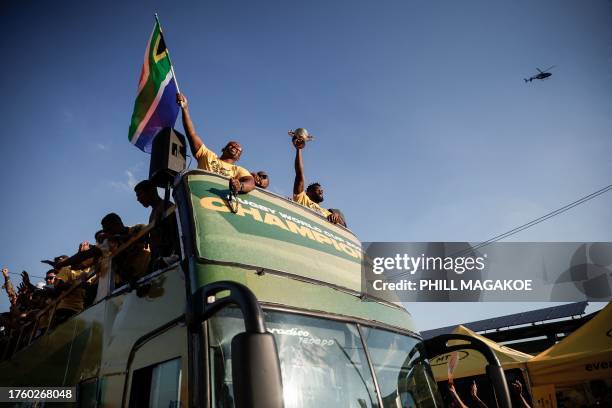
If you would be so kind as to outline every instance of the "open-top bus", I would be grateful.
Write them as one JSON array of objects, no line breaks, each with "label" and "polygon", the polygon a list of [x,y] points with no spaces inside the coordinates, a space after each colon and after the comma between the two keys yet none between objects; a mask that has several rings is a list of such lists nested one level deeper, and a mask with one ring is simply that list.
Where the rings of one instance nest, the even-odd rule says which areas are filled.
[{"label": "open-top bus", "polygon": [[10,343],[0,364],[0,384],[6,386],[75,386],[80,407],[255,407],[443,407],[423,346],[409,313],[399,305],[364,298],[361,292],[361,243],[349,230],[332,224],[308,209],[260,188],[240,197],[236,214],[226,204],[227,178],[195,169],[177,177],[173,193],[176,209],[170,216],[177,218],[180,244],[180,259],[172,265],[140,278],[137,291],[127,286],[110,288],[108,296],[38,338],[22,330],[17,340]]}]

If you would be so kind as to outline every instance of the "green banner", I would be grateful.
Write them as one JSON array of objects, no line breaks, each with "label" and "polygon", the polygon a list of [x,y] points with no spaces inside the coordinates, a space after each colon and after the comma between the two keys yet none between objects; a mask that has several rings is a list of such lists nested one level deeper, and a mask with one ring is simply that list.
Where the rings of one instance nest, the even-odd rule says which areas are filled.
[{"label": "green banner", "polygon": [[239,203],[238,213],[232,213],[226,202],[228,191],[226,179],[211,175],[191,175],[189,181],[196,233],[196,244],[200,257],[211,260],[238,263],[285,272],[331,283],[355,290],[360,290],[361,244],[351,232],[330,223],[324,218],[304,207],[275,195],[257,190],[238,197]]}]

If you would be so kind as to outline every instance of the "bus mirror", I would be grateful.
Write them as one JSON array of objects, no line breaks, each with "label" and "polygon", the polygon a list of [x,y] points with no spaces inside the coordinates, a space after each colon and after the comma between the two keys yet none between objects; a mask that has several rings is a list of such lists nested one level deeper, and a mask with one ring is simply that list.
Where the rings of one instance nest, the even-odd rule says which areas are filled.
[{"label": "bus mirror", "polygon": [[487,375],[495,394],[496,400],[501,402],[506,399],[510,395],[508,386],[504,371],[502,367],[500,366],[487,365],[486,370]]},{"label": "bus mirror", "polygon": [[280,365],[277,348],[273,335],[269,333],[251,333],[246,332],[236,335],[231,341],[232,363],[232,371],[235,406],[239,408],[283,408],[283,395]]},{"label": "bus mirror", "polygon": [[[465,335],[452,333],[440,335],[425,341],[427,356],[431,359],[442,354],[467,349],[477,350],[487,360],[486,372],[492,386],[494,392],[498,407],[503,408],[511,408],[512,406],[509,390],[506,380],[504,371],[497,356],[485,342],[477,338]],[[463,344],[450,345],[447,343],[453,340],[459,340]]]}]

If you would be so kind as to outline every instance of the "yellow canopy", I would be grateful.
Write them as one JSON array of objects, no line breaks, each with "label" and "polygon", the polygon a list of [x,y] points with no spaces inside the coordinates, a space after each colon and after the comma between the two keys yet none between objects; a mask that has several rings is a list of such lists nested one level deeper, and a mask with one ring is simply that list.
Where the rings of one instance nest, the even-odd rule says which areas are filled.
[{"label": "yellow canopy", "polygon": [[[533,356],[499,344],[483,336],[476,333],[462,325],[458,325],[451,333],[465,335],[479,339],[488,345],[497,356],[504,369],[515,368],[523,366],[526,361],[530,360]],[[476,351],[471,349],[467,349],[458,351],[458,360],[457,365],[453,374],[454,378],[459,378],[485,374],[487,362],[483,355]],[[436,381],[448,380],[448,364],[451,354],[447,353],[430,360],[430,364]],[[463,343],[460,341],[453,341],[448,343],[452,345]]]},{"label": "yellow canopy", "polygon": [[527,364],[529,374],[532,385],[554,384],[556,387],[584,383],[594,379],[612,379],[612,301],[588,322],[558,343],[534,357]]}]

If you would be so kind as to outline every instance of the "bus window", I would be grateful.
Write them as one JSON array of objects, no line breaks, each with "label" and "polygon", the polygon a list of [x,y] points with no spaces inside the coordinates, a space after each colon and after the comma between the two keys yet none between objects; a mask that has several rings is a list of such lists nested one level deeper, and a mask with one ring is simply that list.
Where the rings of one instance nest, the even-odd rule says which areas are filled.
[{"label": "bus window", "polygon": [[423,344],[417,339],[383,330],[366,327],[361,327],[369,351],[382,395],[384,408],[443,407],[442,402],[439,398],[438,390],[429,366],[425,359]]},{"label": "bus window", "polygon": [[[357,327],[351,324],[280,312],[265,312],[267,329],[274,335],[278,349],[281,366],[285,408],[331,407],[378,408],[377,398],[372,377]],[[233,336],[244,330],[241,313],[236,308],[225,308],[209,321],[209,341],[211,360],[211,376],[214,407],[232,407],[234,399],[232,385],[230,344]]]},{"label": "bus window", "polygon": [[139,369],[135,371],[133,376],[130,403],[130,408],[147,408],[180,407],[179,397],[181,370],[181,359],[178,358],[158,364]]}]

